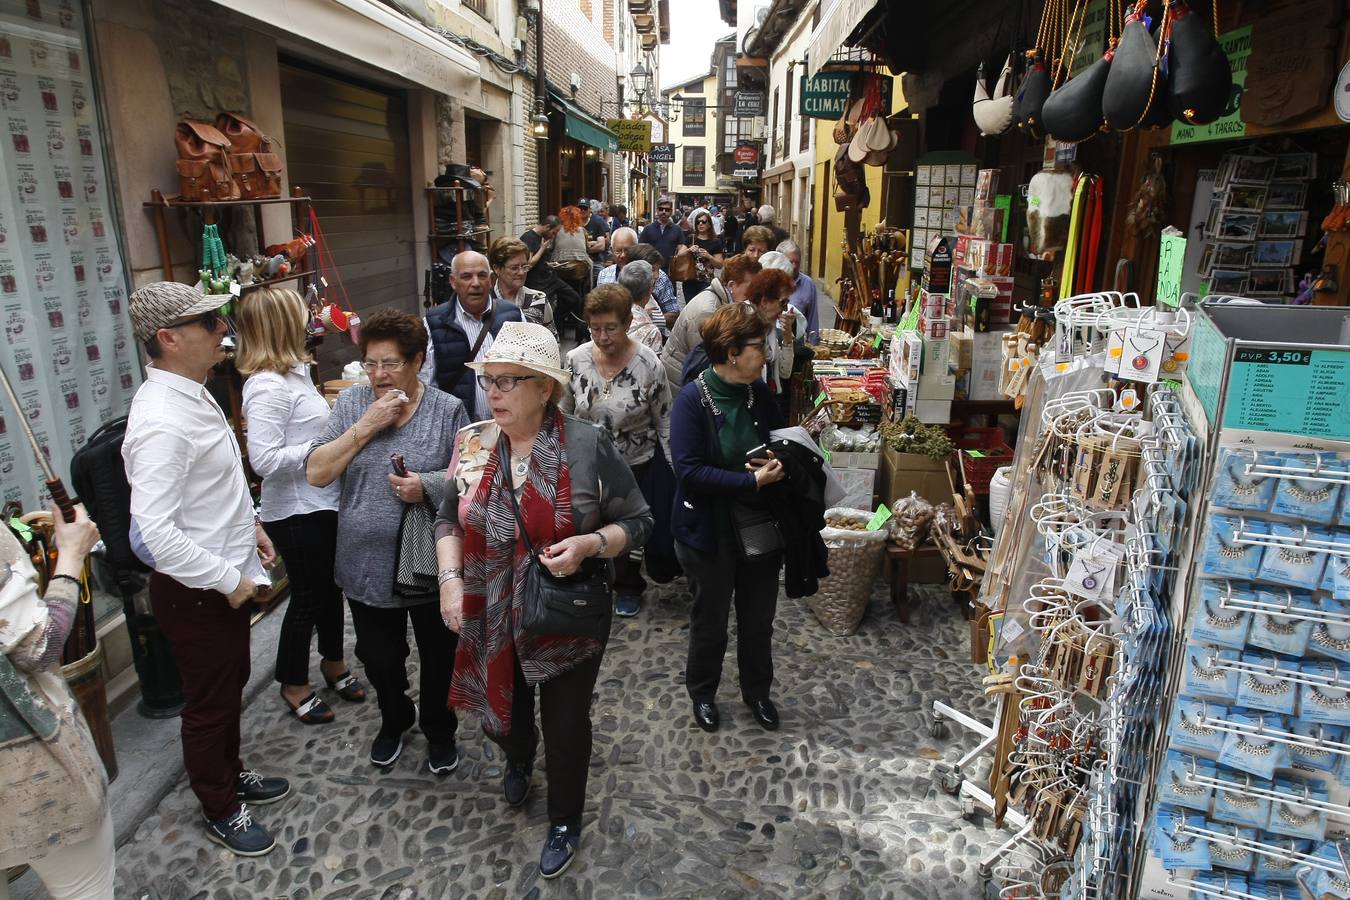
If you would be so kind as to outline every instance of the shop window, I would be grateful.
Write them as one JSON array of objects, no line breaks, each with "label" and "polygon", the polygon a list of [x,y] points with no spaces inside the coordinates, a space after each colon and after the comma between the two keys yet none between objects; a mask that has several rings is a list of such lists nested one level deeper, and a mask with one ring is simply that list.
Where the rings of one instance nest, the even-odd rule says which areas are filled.
[{"label": "shop window", "polygon": [[688,137],[706,137],[706,100],[702,98],[691,98],[685,97],[682,106],[683,136]]},{"label": "shop window", "polygon": [[[804,115],[799,115],[799,140],[798,151],[803,152],[807,150],[809,146],[811,124],[815,121],[811,117]],[[806,75],[804,73],[801,77],[801,86],[800,90],[804,92]]]},{"label": "shop window", "polygon": [[683,158],[682,181],[687,185],[704,185],[706,181],[706,150],[702,147],[683,147]]}]

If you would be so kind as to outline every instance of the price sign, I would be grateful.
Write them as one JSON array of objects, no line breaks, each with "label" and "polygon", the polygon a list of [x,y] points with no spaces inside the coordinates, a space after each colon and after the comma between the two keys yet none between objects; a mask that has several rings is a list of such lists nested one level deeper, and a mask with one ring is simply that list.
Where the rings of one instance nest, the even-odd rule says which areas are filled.
[{"label": "price sign", "polygon": [[1350,353],[1342,351],[1249,347],[1235,349],[1224,415],[1223,427],[1296,434],[1335,440],[1350,440]]},{"label": "price sign", "polygon": [[892,517],[892,513],[889,507],[884,504],[879,504],[876,511],[866,527],[867,531],[877,531]]},{"label": "price sign", "polygon": [[1184,261],[1186,252],[1186,238],[1178,234],[1171,234],[1164,232],[1161,236],[1159,262],[1156,291],[1156,300],[1158,305],[1176,309],[1180,304],[1181,287]]}]

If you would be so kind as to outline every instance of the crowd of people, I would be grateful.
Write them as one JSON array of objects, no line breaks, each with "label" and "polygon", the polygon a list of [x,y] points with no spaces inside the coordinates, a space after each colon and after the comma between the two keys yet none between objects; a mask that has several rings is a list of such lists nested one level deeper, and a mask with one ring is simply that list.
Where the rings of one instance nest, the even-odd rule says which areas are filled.
[{"label": "crowd of people", "polygon": [[[291,590],[276,649],[276,678],[282,708],[305,726],[324,726],[373,693],[380,723],[370,738],[370,764],[388,770],[405,754],[415,725],[423,736],[427,771],[445,777],[458,767],[459,714],[469,714],[506,756],[501,792],[508,808],[524,805],[533,785],[538,713],[546,755],[549,827],[538,864],[545,879],[560,875],[578,852],[591,751],[591,700],[609,632],[609,616],[639,617],[647,584],[684,576],[691,600],[686,686],[695,725],[710,732],[721,726],[716,699],[735,606],[741,696],[760,727],[776,730],[771,639],[782,561],[824,559],[801,529],[782,527],[778,544],[743,539],[771,510],[810,504],[811,479],[766,446],[785,418],[788,380],[818,322],[814,285],[800,270],[800,248],[772,230],[769,207],[748,228],[716,207],[687,211],[677,223],[673,202],[661,199],[652,222],[633,228],[621,206],[602,213],[586,199],[481,252],[463,251],[451,259],[451,298],[420,316],[389,308],[367,316],[357,342],[365,379],[342,391],[331,408],[314,386],[306,344],[310,313],[297,293],[273,286],[248,292],[228,318],[218,297],[169,281],[134,291],[128,309],[150,365],[131,406],[123,447],[134,551],[151,569],[150,602],[183,677],[182,745],[185,767],[209,837],[242,857],[266,854],[276,842],[252,810],[290,795],[291,781],[246,766],[239,719],[250,666],[249,626],[252,603],[270,591],[269,565],[281,554]],[[51,667],[70,625],[74,581],[98,530],[84,515],[55,527],[60,556],[49,589],[39,598],[31,563],[6,543],[0,590],[1,683],[18,715],[2,714],[32,739],[0,749],[0,758],[27,792],[0,814],[0,863],[32,862],[56,896],[111,896],[112,844],[104,782],[85,725]],[[248,465],[262,482],[256,511],[234,428],[205,383],[236,331]],[[599,583],[614,593],[601,622],[548,605],[549,592]],[[67,798],[60,817],[39,803],[38,779],[55,769]],[[418,702],[409,697],[409,624],[417,651]],[[363,679],[354,674],[343,635],[349,614]],[[316,632],[322,688],[315,687],[311,655]],[[79,894],[56,868],[82,879]],[[677,260],[688,277],[671,278]]]}]

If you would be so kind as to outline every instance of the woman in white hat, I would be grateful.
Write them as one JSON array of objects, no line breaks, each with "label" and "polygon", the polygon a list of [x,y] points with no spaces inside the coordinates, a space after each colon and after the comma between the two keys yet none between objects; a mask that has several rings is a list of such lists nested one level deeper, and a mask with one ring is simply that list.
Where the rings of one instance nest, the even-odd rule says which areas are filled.
[{"label": "woman in white hat", "polygon": [[537,743],[534,721],[537,691],[547,753],[549,832],[540,857],[540,874],[552,879],[567,869],[579,845],[591,748],[590,705],[605,642],[582,637],[528,633],[518,630],[529,552],[518,534],[516,508],[542,564],[555,576],[573,575],[590,556],[611,559],[645,542],[654,521],[626,463],[603,428],[562,414],[556,404],[568,383],[557,342],[544,326],[523,322],[506,323],[482,361],[470,364],[486,394],[492,419],[467,426],[458,433],[436,529],[442,616],[459,637],[449,703],[480,718],[486,734],[503,749],[507,760],[502,789],[508,806],[522,806],[528,796]]}]

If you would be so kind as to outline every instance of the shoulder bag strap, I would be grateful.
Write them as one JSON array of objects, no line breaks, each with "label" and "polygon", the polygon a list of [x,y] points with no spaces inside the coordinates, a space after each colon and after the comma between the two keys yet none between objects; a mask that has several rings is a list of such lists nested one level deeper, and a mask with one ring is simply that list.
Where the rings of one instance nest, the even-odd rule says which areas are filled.
[{"label": "shoulder bag strap", "polygon": [[510,476],[510,454],[504,433],[501,433],[498,440],[499,470],[505,473],[507,497],[512,507],[519,534],[524,541],[534,564],[539,566],[545,574],[550,574],[543,566],[539,559],[539,555],[528,533],[516,499],[513,482]]},{"label": "shoulder bag strap", "polygon": [[[495,305],[494,309],[489,311],[482,323],[482,328],[477,339],[472,347],[465,366],[458,371],[448,385],[447,392],[453,392],[468,370],[467,363],[475,360],[491,328],[493,315],[495,310]],[[454,301],[458,304],[458,298]]]}]

